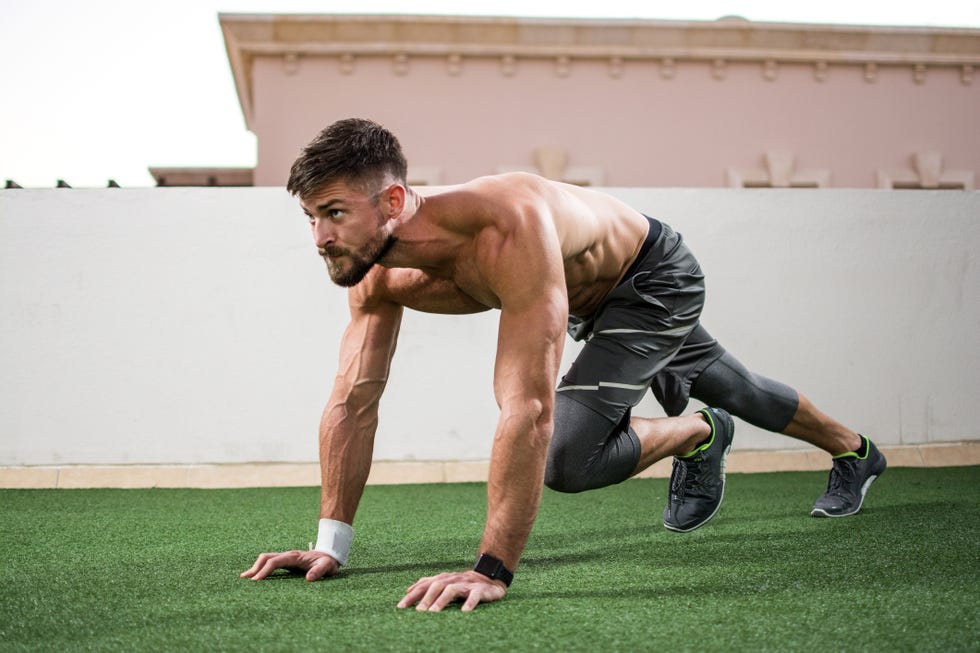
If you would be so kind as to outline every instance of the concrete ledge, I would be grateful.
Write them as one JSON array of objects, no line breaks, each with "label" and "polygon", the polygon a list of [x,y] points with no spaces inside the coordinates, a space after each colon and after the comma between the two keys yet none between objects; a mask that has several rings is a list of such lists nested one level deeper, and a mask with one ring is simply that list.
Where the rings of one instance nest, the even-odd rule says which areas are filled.
[{"label": "concrete ledge", "polygon": [[[16,489],[154,488],[221,488],[319,486],[319,469],[315,463],[253,463],[248,464],[194,465],[42,466],[0,467],[0,488]],[[455,482],[485,482],[487,475],[488,461],[376,461],[373,466],[367,484],[401,484]],[[907,446],[881,447],[891,467],[931,467],[980,465],[980,441]],[[817,471],[830,469],[830,456],[820,451],[807,450],[732,451],[726,469],[732,473],[750,473],[780,471]],[[671,471],[671,460],[665,458],[640,474],[638,478],[667,478]]]}]

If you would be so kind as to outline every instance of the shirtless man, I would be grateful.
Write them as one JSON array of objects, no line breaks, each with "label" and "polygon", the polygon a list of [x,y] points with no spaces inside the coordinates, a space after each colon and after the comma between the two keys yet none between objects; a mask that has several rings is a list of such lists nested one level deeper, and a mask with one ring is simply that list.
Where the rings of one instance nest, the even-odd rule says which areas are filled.
[{"label": "shirtless man", "polygon": [[[735,430],[729,412],[755,425],[802,439],[836,456],[827,491],[813,507],[814,516],[844,516],[858,512],[869,484],[885,470],[885,460],[871,442],[818,411],[806,398],[787,386],[749,372],[698,323],[704,299],[703,276],[692,254],[669,226],[645,216],[609,195],[521,173],[484,177],[452,188],[412,189],[406,183],[406,162],[396,138],[381,126],[363,119],[334,122],[306,147],[292,168],[287,190],[298,197],[333,282],[349,288],[350,322],[342,339],[338,374],[320,425],[321,504],[318,540],[314,550],[261,554],[243,577],[260,580],[279,568],[302,569],[310,581],[334,575],[347,560],[353,536],[352,522],[370,469],[379,402],[385,386],[404,308],[455,315],[499,308],[500,316],[493,389],[500,411],[490,459],[487,518],[474,569],[425,577],[411,586],[397,606],[436,611],[459,599],[465,611],[504,597],[535,520],[544,483],[557,491],[576,492],[621,482],[667,456],[675,456],[664,526],[684,533],[700,526],[718,511],[724,492],[724,461]],[[566,329],[577,339],[589,338],[575,362],[554,390]],[[630,415],[649,387],[672,418],[649,419]],[[680,418],[690,396],[715,406]]]}]

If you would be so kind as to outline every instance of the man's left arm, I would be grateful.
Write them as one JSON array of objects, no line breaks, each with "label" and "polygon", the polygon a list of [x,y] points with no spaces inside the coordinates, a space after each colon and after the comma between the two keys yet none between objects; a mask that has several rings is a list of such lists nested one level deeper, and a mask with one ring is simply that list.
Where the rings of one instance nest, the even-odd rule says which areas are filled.
[{"label": "man's left arm", "polygon": [[[501,411],[493,442],[488,483],[488,501],[486,525],[478,553],[496,557],[510,573],[515,570],[536,518],[541,496],[547,451],[553,428],[554,389],[564,341],[568,301],[558,240],[550,217],[532,213],[517,216],[505,227],[482,234],[477,262],[485,279],[501,301],[501,310],[493,388]],[[506,583],[471,570],[424,578],[410,587],[398,607],[416,605],[419,610],[439,611],[454,600],[464,599],[463,611],[473,610],[478,603],[499,600],[506,592]]]}]

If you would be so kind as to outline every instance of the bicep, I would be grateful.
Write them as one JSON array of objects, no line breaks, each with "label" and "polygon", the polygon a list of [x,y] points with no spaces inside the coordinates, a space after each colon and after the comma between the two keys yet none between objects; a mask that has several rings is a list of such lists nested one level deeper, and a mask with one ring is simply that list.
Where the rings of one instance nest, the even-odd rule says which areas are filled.
[{"label": "bicep", "polygon": [[532,399],[551,404],[563,346],[568,313],[568,301],[558,240],[550,221],[538,219],[521,230],[511,233],[499,243],[487,274],[492,280],[491,284],[501,304],[495,371],[495,390],[499,403],[520,402]]},{"label": "bicep", "polygon": [[494,388],[498,403],[501,407],[510,406],[517,408],[532,403],[543,408],[553,405],[553,394],[564,343],[564,329],[567,311],[562,309],[557,292],[554,296],[550,299],[543,298],[533,310],[512,310],[505,307],[501,310],[494,375]]}]

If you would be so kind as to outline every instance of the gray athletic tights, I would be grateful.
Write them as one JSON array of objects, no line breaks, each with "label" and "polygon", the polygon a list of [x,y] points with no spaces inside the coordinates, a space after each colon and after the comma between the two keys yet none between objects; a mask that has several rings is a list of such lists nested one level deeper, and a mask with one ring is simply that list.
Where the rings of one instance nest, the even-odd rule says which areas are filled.
[{"label": "gray athletic tights", "polygon": [[[554,433],[548,455],[545,483],[551,489],[563,492],[578,492],[618,483],[630,477],[640,458],[640,443],[634,431],[629,427],[630,409],[617,424],[578,402],[566,393],[558,393],[556,397]],[[704,369],[693,384],[690,395],[710,406],[722,408],[751,424],[770,431],[782,432],[792,420],[798,405],[798,393],[788,386],[749,371],[727,351],[723,356]]]}]

